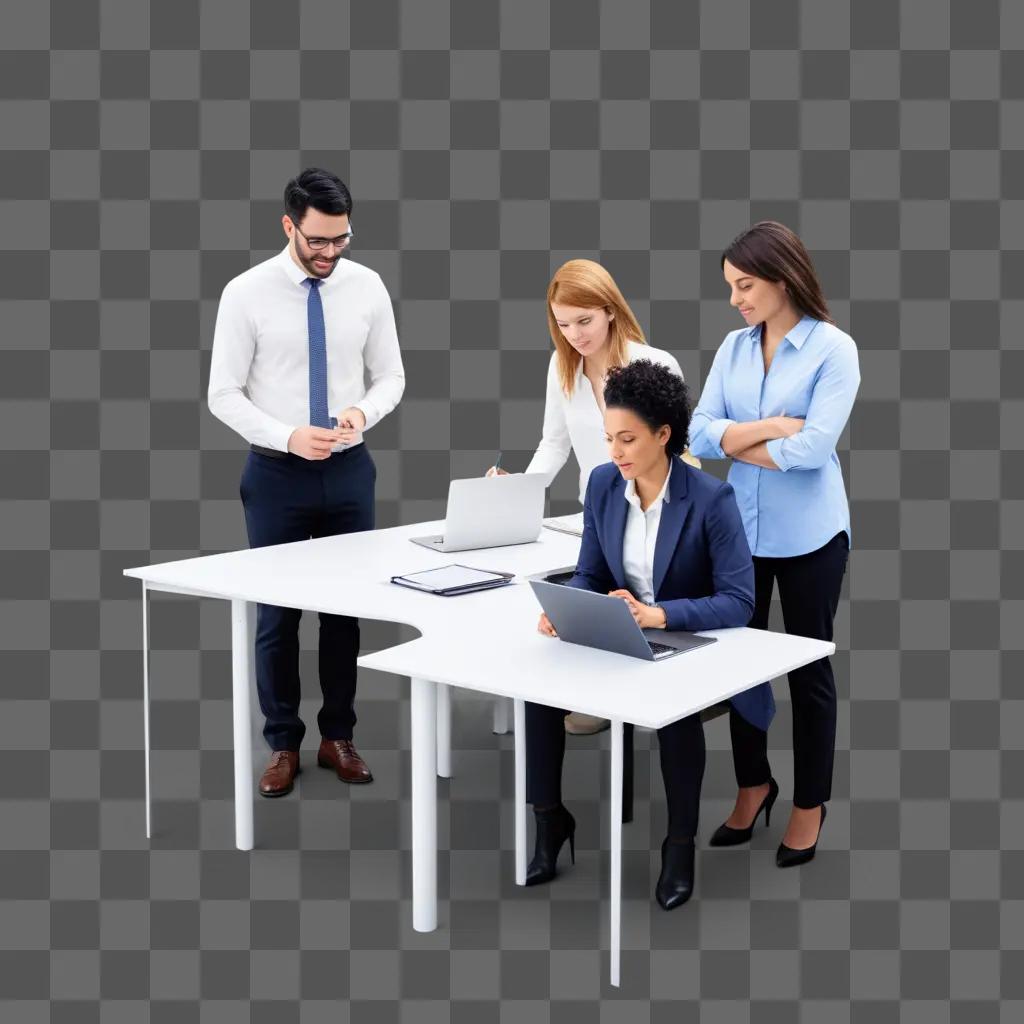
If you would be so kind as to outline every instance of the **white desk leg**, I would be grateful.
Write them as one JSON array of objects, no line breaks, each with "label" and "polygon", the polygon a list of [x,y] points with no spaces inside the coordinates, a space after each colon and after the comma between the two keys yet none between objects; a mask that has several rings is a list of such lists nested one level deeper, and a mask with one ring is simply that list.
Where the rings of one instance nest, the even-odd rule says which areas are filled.
[{"label": "white desk leg", "polygon": [[252,850],[254,845],[253,808],[253,764],[250,699],[253,655],[253,640],[248,602],[234,599],[231,603],[232,631],[232,683],[235,819],[236,847],[241,850]]},{"label": "white desk leg", "polygon": [[145,815],[147,840],[152,837],[151,784],[151,743],[150,720],[150,687],[149,683],[150,669],[149,606],[149,591],[144,581],[142,587],[143,664],[144,709],[145,787]]},{"label": "white desk leg", "polygon": [[611,763],[610,850],[610,983],[617,988],[620,984],[621,922],[621,874],[622,828],[623,762],[623,722],[614,719],[611,723]]},{"label": "white desk leg", "polygon": [[509,730],[509,699],[504,697],[494,697],[493,712],[493,718],[492,733],[500,735],[507,734]]},{"label": "white desk leg", "polygon": [[436,731],[438,704],[436,683],[426,679],[412,678],[410,690],[411,734],[412,866],[413,926],[415,931],[428,932],[437,928],[437,736]]},{"label": "white desk leg", "polygon": [[439,777],[451,779],[451,687],[444,684],[436,684],[437,692],[437,763],[436,772]]},{"label": "white desk leg", "polygon": [[515,862],[516,884],[522,886],[526,884],[527,857],[526,794],[525,716],[525,702],[521,699],[514,699],[514,746],[515,768]]}]

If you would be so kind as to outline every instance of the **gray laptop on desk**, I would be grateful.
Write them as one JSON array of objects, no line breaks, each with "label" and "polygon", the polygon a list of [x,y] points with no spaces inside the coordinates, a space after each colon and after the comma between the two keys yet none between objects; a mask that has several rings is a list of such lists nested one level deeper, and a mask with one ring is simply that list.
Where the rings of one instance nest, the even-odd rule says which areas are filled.
[{"label": "gray laptop on desk", "polygon": [[527,543],[537,540],[542,528],[546,482],[543,474],[511,474],[503,476],[483,477],[450,481],[444,533],[440,535],[412,538],[413,542],[440,552],[454,552]]},{"label": "gray laptop on desk", "polygon": [[715,642],[715,638],[701,636],[687,632],[650,629],[642,630],[635,621],[623,599],[547,582],[531,580],[530,585],[559,637],[568,642],[650,661],[658,661]]}]

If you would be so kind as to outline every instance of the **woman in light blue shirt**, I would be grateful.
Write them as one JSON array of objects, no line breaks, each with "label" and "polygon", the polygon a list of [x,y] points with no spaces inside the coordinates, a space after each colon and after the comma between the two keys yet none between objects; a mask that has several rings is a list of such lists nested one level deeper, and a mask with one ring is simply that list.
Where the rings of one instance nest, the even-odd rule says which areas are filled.
[{"label": "woman in light blue shirt", "polygon": [[[692,421],[690,449],[699,458],[732,458],[728,479],[734,488],[755,566],[755,610],[750,626],[767,629],[772,592],[777,581],[786,632],[830,641],[850,546],[849,510],[836,444],[848,420],[860,380],[855,341],[834,325],[809,255],[799,238],[783,224],[761,221],[735,239],[720,260],[732,303],[748,325],[727,335],[716,355]],[[789,673],[793,717],[794,783],[793,811],[776,860],[781,868],[813,858],[831,789],[836,725],[836,690],[828,658]],[[711,846],[733,845],[747,841],[762,807],[769,813],[779,792],[767,759],[767,735],[732,710],[730,725],[739,793],[732,814],[711,838]]]}]

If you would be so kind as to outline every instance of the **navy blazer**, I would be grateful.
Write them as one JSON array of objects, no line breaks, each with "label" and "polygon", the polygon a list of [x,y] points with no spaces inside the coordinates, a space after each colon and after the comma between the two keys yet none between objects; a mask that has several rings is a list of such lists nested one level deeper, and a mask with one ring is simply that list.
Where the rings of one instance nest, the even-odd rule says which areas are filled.
[{"label": "navy blazer", "polygon": [[[666,612],[666,629],[695,631],[746,626],[754,610],[754,568],[732,486],[672,456],[667,500],[662,508],[653,564],[653,587],[656,603]],[[589,478],[584,507],[584,527],[577,567],[568,585],[605,594],[614,589],[630,589],[623,571],[623,541],[629,505],[625,497],[626,483],[613,462],[596,467]],[[770,685],[766,682],[731,698],[732,706],[752,724],[766,731],[776,709]]]}]

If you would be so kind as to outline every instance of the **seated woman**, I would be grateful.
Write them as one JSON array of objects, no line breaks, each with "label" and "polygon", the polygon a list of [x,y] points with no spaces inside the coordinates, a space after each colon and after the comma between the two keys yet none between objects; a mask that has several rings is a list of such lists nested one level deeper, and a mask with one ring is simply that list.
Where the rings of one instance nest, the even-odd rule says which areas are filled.
[{"label": "seated woman", "polygon": [[[678,456],[686,447],[690,413],[685,383],[668,368],[643,359],[609,370],[605,392],[604,435],[612,463],[597,466],[590,475],[584,505],[584,530],[576,572],[568,585],[622,597],[640,627],[695,631],[746,625],[754,607],[753,565],[740,514],[731,486],[686,464]],[[668,910],[684,903],[692,894],[694,882],[694,841],[705,758],[703,727],[698,713],[658,730],[662,771],[668,806],[668,835],[662,845],[662,867],[656,890],[659,905]],[[568,838],[574,856],[575,820],[561,801],[561,778],[565,744],[564,710],[531,703],[526,704],[527,762],[536,820],[536,849],[526,877],[528,886],[554,878],[559,851]],[[766,683],[739,698],[742,713],[764,729],[771,704]],[[544,634],[556,636],[549,620],[542,614],[538,629]]]}]

